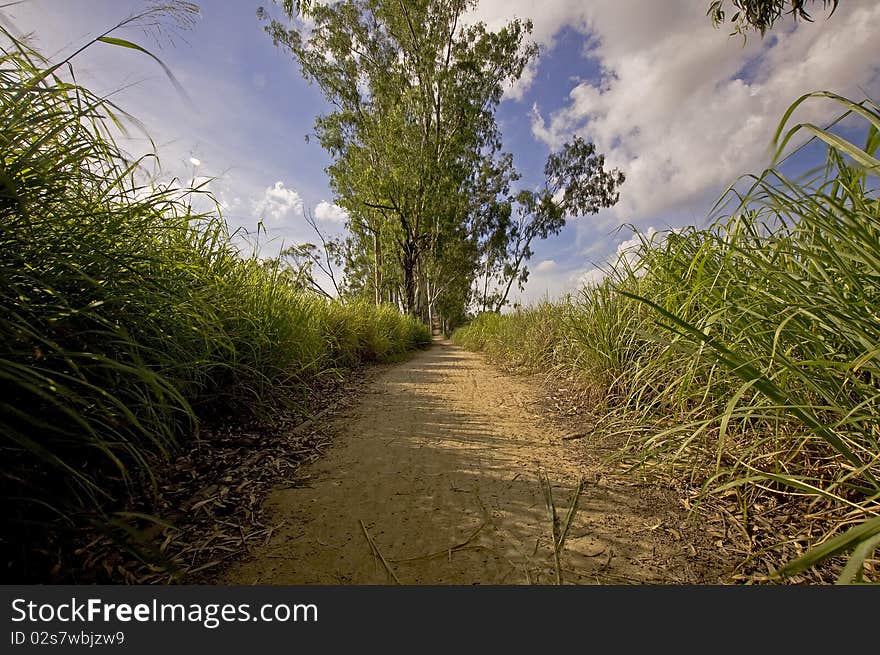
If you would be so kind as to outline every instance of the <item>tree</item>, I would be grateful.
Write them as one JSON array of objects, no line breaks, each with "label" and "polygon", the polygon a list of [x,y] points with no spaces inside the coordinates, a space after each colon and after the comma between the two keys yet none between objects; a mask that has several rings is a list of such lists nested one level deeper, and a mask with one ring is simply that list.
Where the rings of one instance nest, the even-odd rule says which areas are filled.
[{"label": "tree", "polygon": [[[495,310],[503,308],[514,283],[524,284],[533,241],[559,232],[567,216],[591,213],[615,203],[622,173],[603,171],[604,160],[591,143],[578,139],[548,159],[544,189],[538,192],[512,190],[519,177],[510,154],[504,152],[494,113],[508,83],[518,79],[538,48],[527,40],[532,22],[513,20],[494,32],[481,23],[463,25],[463,15],[477,4],[474,0],[341,0],[332,4],[277,1],[287,19],[272,19],[264,8],[258,12],[275,44],[288,50],[299,63],[303,76],[319,87],[333,109],[315,120],[315,133],[333,161],[326,169],[336,204],[347,210],[350,235],[343,253],[347,270],[343,291],[394,303],[429,323],[440,307],[445,317],[461,317],[471,303]],[[311,27],[294,19],[307,13]]]},{"label": "tree", "polygon": [[619,199],[619,187],[625,180],[624,174],[616,169],[609,171],[604,170],[604,155],[597,153],[594,144],[576,135],[572,141],[565,144],[560,151],[549,156],[545,168],[545,183],[541,192],[521,191],[516,196],[517,220],[511,221],[506,233],[504,263],[499,272],[499,290],[493,297],[484,297],[483,304],[484,310],[493,304],[496,312],[506,304],[512,285],[516,282],[521,291],[528,278],[529,272],[525,264],[532,256],[531,244],[535,238],[543,239],[559,233],[569,216],[580,216],[597,213],[601,209],[613,206]]},{"label": "tree", "polygon": [[[813,4],[816,0],[730,0],[735,10],[729,21],[734,27],[734,34],[741,34],[745,36],[749,30],[759,31],[762,38],[785,13],[791,15],[796,19],[812,21],[812,17],[807,11],[806,7],[808,2]],[[713,0],[707,13],[716,27],[726,22],[725,0]],[[831,7],[829,18],[838,7],[839,0],[822,0],[823,8]]]},{"label": "tree", "polygon": [[[473,0],[346,0],[328,5],[287,3],[284,9],[291,19],[297,10],[308,13],[315,26],[310,32],[272,19],[266,27],[276,44],[287,48],[299,62],[304,76],[318,85],[335,110],[316,120],[316,135],[334,159],[327,171],[338,202],[374,240],[374,249],[391,236],[403,276],[403,306],[408,313],[421,313],[420,300],[431,303],[423,258],[439,237],[462,223],[461,204],[448,199],[461,194],[462,184],[483,157],[490,156],[501,147],[494,114],[507,82],[518,79],[528,61],[538,53],[536,45],[523,43],[532,25],[516,19],[494,33],[480,23],[463,27],[460,18],[476,4]],[[443,206],[454,211],[437,211]]]},{"label": "tree", "polygon": [[[307,222],[320,241],[321,246],[311,243],[294,244],[282,250],[277,258],[264,260],[263,265],[286,279],[289,284],[300,289],[316,293],[327,298],[341,297],[343,293],[335,271],[343,262],[346,255],[344,242],[339,238],[329,238],[319,228],[311,212],[306,211],[305,216]],[[325,289],[319,280],[318,272],[332,284],[332,290]]]}]

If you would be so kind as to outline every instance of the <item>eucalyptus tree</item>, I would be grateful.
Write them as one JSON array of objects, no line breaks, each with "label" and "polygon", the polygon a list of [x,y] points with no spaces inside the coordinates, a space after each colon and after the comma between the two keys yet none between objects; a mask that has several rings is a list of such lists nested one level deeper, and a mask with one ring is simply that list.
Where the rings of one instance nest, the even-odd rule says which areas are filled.
[{"label": "eucalyptus tree", "polygon": [[600,209],[613,206],[619,199],[619,187],[625,180],[625,174],[617,169],[606,170],[604,155],[596,151],[595,145],[576,135],[558,151],[550,154],[545,165],[543,187],[538,191],[522,190],[513,197],[514,212],[507,211],[507,218],[500,230],[493,234],[494,241],[486,252],[487,260],[483,281],[482,308],[498,311],[506,304],[514,282],[521,290],[528,279],[529,271],[526,264],[533,254],[532,244],[535,239],[543,239],[559,233],[564,226],[567,218],[597,213]]},{"label": "eucalyptus tree", "polygon": [[[345,249],[346,275],[343,291],[392,302],[430,322],[437,306],[446,317],[461,316],[467,306],[501,311],[514,285],[526,283],[532,242],[558,233],[568,217],[592,213],[616,203],[623,173],[604,170],[604,157],[579,136],[548,158],[541,191],[515,191],[519,177],[510,154],[505,152],[494,114],[507,84],[519,79],[526,65],[537,55],[537,46],[527,41],[532,22],[514,19],[496,31],[489,31],[484,24],[468,20],[467,13],[477,5],[474,0],[343,0],[331,4],[278,1],[289,21],[271,19],[265,10],[259,11],[275,44],[289,50],[300,65],[304,77],[318,86],[332,109],[315,120],[315,133],[333,160],[327,170],[336,203],[347,210],[350,235]],[[308,21],[294,21],[297,15],[308,17]]]},{"label": "eucalyptus tree", "polygon": [[[524,42],[532,27],[529,21],[513,20],[497,31],[489,31],[483,23],[464,23],[464,15],[477,4],[472,0],[344,0],[330,4],[280,3],[291,20],[298,10],[309,17],[308,24],[269,20],[267,29],[276,44],[289,50],[299,63],[304,77],[318,85],[333,110],[315,120],[316,135],[333,160],[327,170],[337,203],[349,211],[354,235],[368,236],[377,257],[381,246],[390,241],[403,278],[401,304],[409,313],[417,313],[442,282],[425,277],[437,267],[426,261],[433,253],[450,252],[449,241],[467,221],[470,211],[463,199],[472,171],[501,147],[494,113],[507,84],[519,78],[526,64],[538,53],[536,45]],[[380,263],[374,262],[378,279]]]}]

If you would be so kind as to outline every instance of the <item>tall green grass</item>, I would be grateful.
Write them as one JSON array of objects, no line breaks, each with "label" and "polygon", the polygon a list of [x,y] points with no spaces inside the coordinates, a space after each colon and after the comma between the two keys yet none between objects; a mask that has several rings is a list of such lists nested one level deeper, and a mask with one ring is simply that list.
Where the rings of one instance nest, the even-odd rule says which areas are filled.
[{"label": "tall green grass", "polygon": [[858,581],[880,534],[880,251],[880,204],[873,184],[877,181],[880,108],[869,101],[858,105],[832,94],[818,93],[797,101],[833,101],[867,122],[867,141],[859,148],[829,132],[808,124],[785,130],[792,110],[785,115],[775,141],[781,150],[796,132],[808,130],[828,144],[827,165],[795,182],[773,167],[752,180],[746,194],[727,193],[710,227],[669,232],[641,243],[634,266],[620,265],[612,276],[562,303],[542,305],[521,314],[481,316],[453,336],[456,341],[513,365],[577,376],[603,399],[605,429],[626,433],[642,461],[661,466],[671,474],[702,484],[709,494],[737,493],[745,529],[754,525],[753,508],[770,494],[776,503],[796,504],[803,521],[800,534],[790,535],[791,526],[777,526],[787,537],[754,544],[756,558],[782,553],[789,559],[818,544],[824,544],[782,568],[783,575],[798,574],[830,555],[854,551],[850,565],[839,572],[841,582]]},{"label": "tall green grass", "polygon": [[393,308],[325,301],[290,287],[281,273],[240,255],[219,213],[193,213],[192,196],[204,190],[139,183],[139,165],[120,150],[110,134],[125,124],[125,115],[109,101],[58,75],[58,71],[4,30],[0,66],[0,462],[0,495],[4,512],[0,540],[5,574],[21,579],[40,575],[34,554],[57,526],[117,508],[123,495],[148,489],[155,467],[194,435],[204,418],[218,416],[250,417],[277,403],[297,403],[307,398],[324,374],[365,361],[380,361],[430,341],[427,328]]}]

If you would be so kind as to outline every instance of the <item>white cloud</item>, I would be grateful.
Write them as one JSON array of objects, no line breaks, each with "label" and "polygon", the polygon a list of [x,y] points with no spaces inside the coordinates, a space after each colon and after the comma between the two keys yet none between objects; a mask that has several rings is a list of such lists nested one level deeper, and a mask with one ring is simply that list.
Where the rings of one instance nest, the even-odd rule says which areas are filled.
[{"label": "white cloud", "polygon": [[547,126],[545,119],[542,115],[537,103],[534,103],[530,112],[532,135],[539,141],[551,144],[556,145],[557,135],[552,132]]},{"label": "white cloud", "polygon": [[277,181],[274,185],[267,187],[262,196],[252,202],[253,211],[259,216],[269,218],[276,222],[281,222],[289,216],[302,213],[303,203],[301,195],[292,189],[286,188],[282,181]]},{"label": "white cloud", "polygon": [[653,227],[649,227],[643,232],[637,232],[630,238],[621,242],[617,245],[616,252],[611,261],[616,265],[623,265],[625,269],[631,269],[635,268],[639,260],[639,252],[642,248],[643,244],[654,245],[661,237],[654,238],[658,233]]},{"label": "white cloud", "polygon": [[319,221],[334,223],[344,223],[348,218],[348,213],[342,208],[327,201],[321,201],[316,207],[314,211],[315,218]]},{"label": "white cloud", "polygon": [[593,267],[581,273],[577,277],[577,286],[578,288],[595,285],[599,284],[607,275],[607,271],[598,267]]},{"label": "white cloud", "polygon": [[217,200],[221,208],[225,212],[237,211],[241,206],[241,197],[235,194],[233,187],[224,181],[215,182],[216,189],[214,193]]},{"label": "white cloud", "polygon": [[554,260],[544,260],[533,267],[529,266],[532,273],[524,290],[512,289],[509,300],[523,305],[531,305],[546,300],[556,300],[568,293],[574,292],[584,286],[584,279],[585,269],[579,268],[563,267]]},{"label": "white cloud", "polygon": [[[880,4],[875,0],[851,0],[827,20],[818,7],[813,24],[786,18],[764,39],[752,34],[744,47],[742,39],[728,37],[728,29],[714,29],[706,16],[704,3],[685,1],[646,2],[642,0],[545,0],[538,9],[532,0],[482,0],[476,15],[496,27],[516,15],[533,17],[535,40],[549,48],[563,26],[579,30],[588,38],[588,54],[600,63],[604,79],[572,82],[563,108],[547,113],[537,106],[532,109],[532,131],[536,139],[555,148],[576,133],[594,141],[610,166],[622,167],[628,177],[613,213],[618,222],[644,220],[662,213],[691,209],[701,214],[710,201],[741,174],[758,171],[769,163],[768,144],[785,109],[803,93],[827,89],[858,100],[880,89],[880,39],[876,39],[876,26],[880,21]],[[817,100],[795,113],[796,121],[829,122],[843,111],[839,105]],[[532,75],[507,97],[521,97]]]},{"label": "white cloud", "polygon": [[522,292],[517,291],[511,294],[511,300],[527,305],[532,304],[546,298],[553,300],[578,291],[584,287],[598,284],[608,276],[616,267],[621,266],[639,275],[637,268],[638,259],[637,254],[643,242],[652,245],[659,245],[667,232],[659,232],[652,227],[635,232],[632,237],[622,240],[611,246],[611,253],[598,263],[590,263],[585,266],[572,269],[562,267],[554,260],[544,260],[534,267],[535,275],[531,276],[526,289]]},{"label": "white cloud", "polygon": [[521,77],[507,85],[504,91],[504,98],[511,100],[521,100],[533,83],[538,71],[538,62],[534,60],[524,67]]}]

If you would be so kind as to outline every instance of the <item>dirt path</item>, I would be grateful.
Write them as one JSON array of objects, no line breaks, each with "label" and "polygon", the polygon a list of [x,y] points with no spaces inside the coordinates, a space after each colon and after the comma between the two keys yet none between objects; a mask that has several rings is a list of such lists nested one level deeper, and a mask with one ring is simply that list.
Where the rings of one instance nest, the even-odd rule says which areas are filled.
[{"label": "dirt path", "polygon": [[525,380],[496,371],[478,356],[446,343],[435,343],[432,348],[380,374],[354,409],[330,422],[334,445],[297,486],[273,491],[266,504],[279,528],[251,557],[228,570],[219,582],[230,584],[387,584],[397,578],[402,584],[548,584],[556,582],[551,525],[537,473],[544,470],[553,484],[553,495],[560,514],[564,516],[579,478],[586,481],[561,559],[565,583],[694,583],[719,581],[718,564],[692,548],[677,500],[655,488],[617,477],[588,454],[588,440],[562,440],[568,431],[541,411],[538,394]]}]

